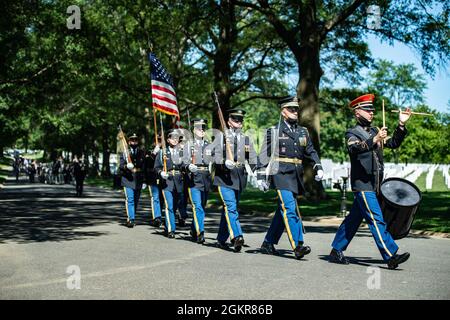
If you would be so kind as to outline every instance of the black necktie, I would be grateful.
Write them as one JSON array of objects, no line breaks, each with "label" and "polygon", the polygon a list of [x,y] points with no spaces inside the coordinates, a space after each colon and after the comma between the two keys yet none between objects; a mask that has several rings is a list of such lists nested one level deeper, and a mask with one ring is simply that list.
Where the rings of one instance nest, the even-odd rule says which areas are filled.
[{"label": "black necktie", "polygon": [[234,138],[234,159],[235,163],[237,161],[238,151],[238,140],[237,133]]}]

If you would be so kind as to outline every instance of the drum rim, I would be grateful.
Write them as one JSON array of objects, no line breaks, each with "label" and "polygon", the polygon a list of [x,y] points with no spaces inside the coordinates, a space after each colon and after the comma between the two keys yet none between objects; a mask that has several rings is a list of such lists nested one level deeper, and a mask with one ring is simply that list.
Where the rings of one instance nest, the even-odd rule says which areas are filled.
[{"label": "drum rim", "polygon": [[412,182],[406,179],[397,177],[390,177],[383,180],[380,186],[380,193],[384,199],[395,206],[400,206],[399,204],[394,203],[388,199],[384,194],[383,196],[382,190],[381,188],[384,183],[395,180],[397,181],[401,181],[406,183],[413,187],[418,193],[419,195],[419,200],[416,204],[408,206],[401,206],[402,207],[414,207],[420,205],[420,204],[422,200],[422,194],[419,188]]}]

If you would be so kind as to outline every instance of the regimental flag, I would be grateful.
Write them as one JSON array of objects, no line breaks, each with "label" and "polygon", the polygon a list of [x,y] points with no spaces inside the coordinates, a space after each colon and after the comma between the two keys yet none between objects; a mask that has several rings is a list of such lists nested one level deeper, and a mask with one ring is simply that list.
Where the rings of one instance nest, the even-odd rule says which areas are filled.
[{"label": "regimental flag", "polygon": [[152,106],[158,110],[162,112],[167,114],[176,116],[179,121],[179,113],[177,105],[176,93],[173,87],[173,79],[153,53],[149,53],[149,57],[151,68],[151,79],[152,101]]}]

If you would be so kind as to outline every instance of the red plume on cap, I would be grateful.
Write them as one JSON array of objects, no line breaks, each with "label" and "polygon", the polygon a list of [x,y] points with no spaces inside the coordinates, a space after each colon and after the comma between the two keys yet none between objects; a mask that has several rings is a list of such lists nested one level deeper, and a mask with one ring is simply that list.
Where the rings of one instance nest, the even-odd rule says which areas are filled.
[{"label": "red plume on cap", "polygon": [[366,94],[357,98],[350,102],[349,107],[353,110],[357,108],[360,108],[366,110],[374,110],[373,103],[375,96],[374,94]]}]

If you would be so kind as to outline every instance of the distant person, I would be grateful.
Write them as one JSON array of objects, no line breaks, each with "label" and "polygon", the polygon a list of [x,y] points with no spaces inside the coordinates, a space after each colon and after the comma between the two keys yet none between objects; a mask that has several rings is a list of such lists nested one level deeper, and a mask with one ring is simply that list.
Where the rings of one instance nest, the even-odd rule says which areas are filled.
[{"label": "distant person", "polygon": [[77,156],[75,156],[73,160],[73,173],[75,178],[76,186],[76,195],[77,197],[81,197],[83,192],[83,187],[84,181],[86,174],[86,170],[84,162],[79,160]]},{"label": "distant person", "polygon": [[51,176],[50,183],[53,184],[58,184],[58,177],[59,165],[60,165],[58,161],[56,160],[55,159],[51,167],[51,171],[50,176]]},{"label": "distant person", "polygon": [[29,166],[28,170],[29,178],[30,183],[34,183],[35,182],[36,168],[36,161],[33,161]]},{"label": "distant person", "polygon": [[20,159],[18,158],[16,158],[13,164],[13,171],[14,175],[16,178],[16,182],[20,181],[19,180],[20,170]]},{"label": "distant person", "polygon": [[[363,219],[366,220],[379,251],[390,269],[396,269],[398,265],[407,261],[410,255],[408,252],[398,254],[399,248],[387,228],[377,197],[383,178],[383,172],[384,168],[382,150],[382,143],[387,137],[387,128],[383,126],[380,130],[372,125],[375,109],[373,105],[375,94],[365,94],[352,101],[349,106],[355,114],[356,125],[345,132],[345,139],[351,163],[351,171],[350,175],[352,190],[354,194],[354,201],[350,212],[340,226],[332,243],[332,250],[330,254],[330,261],[335,263],[344,264],[349,264],[343,253],[351,242]],[[394,149],[399,147],[407,134],[407,130],[405,126],[411,115],[411,111],[408,107],[406,112],[399,112],[399,122],[391,137],[386,140],[384,147]]]},{"label": "distant person", "polygon": [[57,175],[58,175],[58,184],[63,184],[64,182],[64,177],[63,172],[64,168],[64,164],[62,156],[61,155],[58,159],[58,163],[59,163]]}]

